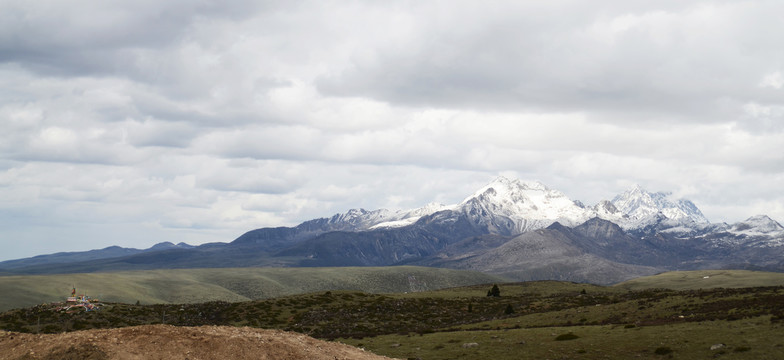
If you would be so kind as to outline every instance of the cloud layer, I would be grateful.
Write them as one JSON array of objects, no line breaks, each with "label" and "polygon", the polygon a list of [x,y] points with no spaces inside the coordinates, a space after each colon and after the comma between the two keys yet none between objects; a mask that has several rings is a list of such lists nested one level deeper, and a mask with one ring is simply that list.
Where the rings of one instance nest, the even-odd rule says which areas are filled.
[{"label": "cloud layer", "polygon": [[159,241],[188,242],[229,241],[249,229],[293,224],[353,208],[413,208],[432,201],[456,203],[499,174],[541,181],[587,204],[610,198],[637,182],[652,191],[670,191],[694,201],[711,221],[738,221],[760,212],[784,221],[784,66],[784,49],[780,45],[784,5],[776,1],[605,1],[600,4],[578,1],[436,2],[246,1],[0,1],[0,177],[0,238],[6,259],[64,250],[83,250],[113,245],[147,247]]}]

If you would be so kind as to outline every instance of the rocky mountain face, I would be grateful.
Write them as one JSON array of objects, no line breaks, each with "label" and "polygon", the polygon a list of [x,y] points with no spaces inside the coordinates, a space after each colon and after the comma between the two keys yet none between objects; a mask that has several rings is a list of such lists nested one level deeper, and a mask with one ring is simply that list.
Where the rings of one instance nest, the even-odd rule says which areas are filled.
[{"label": "rocky mountain face", "polygon": [[599,283],[611,283],[666,270],[683,269],[736,268],[784,271],[784,226],[762,214],[735,224],[711,224],[692,201],[672,198],[668,193],[651,193],[637,186],[607,201],[588,206],[540,183],[499,177],[455,205],[429,204],[421,208],[399,211],[354,209],[331,217],[311,220],[294,227],[265,228],[249,231],[230,243],[214,243],[191,248],[183,245],[161,245],[143,251],[118,248],[90,254],[30,258],[0,263],[0,270],[9,273],[43,273],[138,269],[201,267],[285,266],[378,266],[411,264],[474,270],[503,275],[515,280],[555,279]]}]

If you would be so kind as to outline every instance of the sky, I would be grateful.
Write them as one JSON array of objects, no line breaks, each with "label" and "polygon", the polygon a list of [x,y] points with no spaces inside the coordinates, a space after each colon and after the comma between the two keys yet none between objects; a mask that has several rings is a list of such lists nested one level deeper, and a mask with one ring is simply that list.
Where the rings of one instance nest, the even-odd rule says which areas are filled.
[{"label": "sky", "polygon": [[456,204],[499,175],[540,182],[588,205],[613,197],[634,185],[692,200],[711,222],[737,222],[759,213],[784,221],[784,24],[784,2],[776,0],[722,1],[441,1],[71,0],[0,0],[0,261],[62,251],[80,251],[116,245],[143,249],[163,241],[190,243],[230,242],[244,232],[261,227],[286,226],[356,208],[410,209],[432,202]]}]

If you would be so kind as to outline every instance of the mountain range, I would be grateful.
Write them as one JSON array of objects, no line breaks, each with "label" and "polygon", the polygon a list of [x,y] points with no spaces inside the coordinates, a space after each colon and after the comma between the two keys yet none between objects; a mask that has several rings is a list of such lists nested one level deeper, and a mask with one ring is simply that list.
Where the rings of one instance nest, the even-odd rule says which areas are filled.
[{"label": "mountain range", "polygon": [[0,272],[7,274],[65,273],[143,269],[264,266],[280,267],[309,266],[374,266],[415,265],[474,270],[504,276],[513,280],[553,279],[606,284],[669,270],[733,268],[784,271],[784,226],[764,215],[756,215],[736,224],[710,223],[695,204],[685,199],[675,199],[668,193],[651,193],[637,185],[614,198],[588,206],[540,183],[499,177],[455,205],[431,204],[415,209],[398,211],[353,209],[331,217],[310,220],[293,227],[263,228],[249,231],[230,243],[214,243],[197,246],[165,243],[143,250],[113,247],[86,252],[64,253],[0,262]]}]

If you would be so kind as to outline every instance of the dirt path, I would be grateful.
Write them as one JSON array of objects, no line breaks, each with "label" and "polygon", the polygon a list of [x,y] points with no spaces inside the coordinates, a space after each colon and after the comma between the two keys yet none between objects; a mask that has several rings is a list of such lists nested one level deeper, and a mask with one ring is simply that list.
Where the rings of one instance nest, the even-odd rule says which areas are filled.
[{"label": "dirt path", "polygon": [[149,325],[105,330],[90,330],[59,334],[25,334],[0,331],[0,359],[187,359],[274,359],[278,360],[297,359],[335,360],[340,359],[374,360],[389,359],[343,344],[319,340],[302,334],[273,330],[221,326],[177,327],[165,325]]}]

